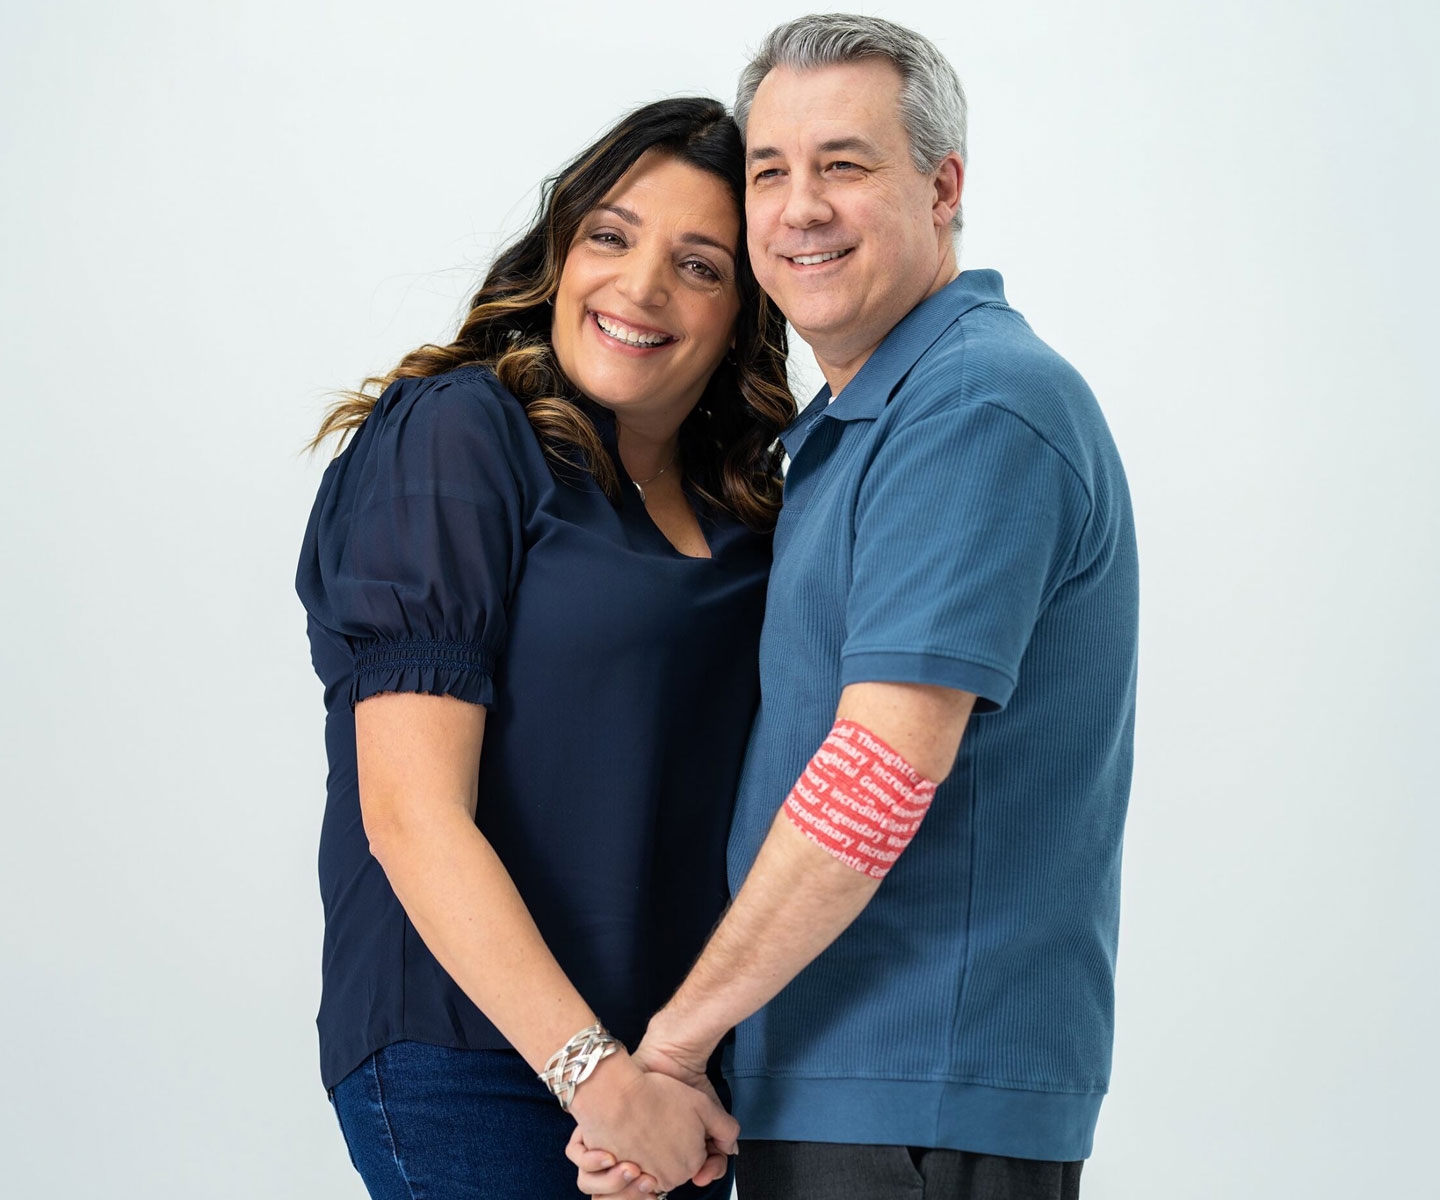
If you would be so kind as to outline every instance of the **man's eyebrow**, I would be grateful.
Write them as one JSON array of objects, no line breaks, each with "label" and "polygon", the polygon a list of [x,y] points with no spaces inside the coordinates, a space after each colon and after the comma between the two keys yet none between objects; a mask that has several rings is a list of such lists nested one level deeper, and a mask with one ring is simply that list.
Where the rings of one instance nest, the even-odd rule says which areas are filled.
[{"label": "man's eyebrow", "polygon": [[[735,248],[698,231],[686,231],[680,235],[679,239],[683,244],[704,246],[718,250],[734,260],[737,253]],[[601,204],[598,210],[611,212],[627,223],[638,228],[643,226],[643,221],[639,215],[632,210],[616,204]]]},{"label": "man's eyebrow", "polygon": [[[825,140],[816,147],[817,153],[828,154],[850,152],[860,152],[867,155],[877,157],[879,153],[875,144],[857,134]],[[748,164],[772,160],[782,157],[781,151],[776,147],[762,146],[747,151],[746,159]]]},{"label": "man's eyebrow", "polygon": [[861,137],[853,135],[824,141],[817,148],[822,153],[838,153],[852,151],[858,151],[871,155],[877,155],[877,150],[873,143]]}]

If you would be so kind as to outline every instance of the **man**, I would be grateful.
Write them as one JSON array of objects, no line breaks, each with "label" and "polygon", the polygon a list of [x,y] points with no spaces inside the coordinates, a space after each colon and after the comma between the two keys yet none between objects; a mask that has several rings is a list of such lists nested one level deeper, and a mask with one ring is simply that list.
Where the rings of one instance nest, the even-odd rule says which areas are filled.
[{"label": "man", "polygon": [[[965,97],[951,67],[926,39],[880,19],[830,15],[806,17],[774,30],[742,78],[735,110],[746,135],[748,241],[757,277],[814,352],[828,385],[782,437],[790,460],[762,645],[762,699],[747,754],[730,844],[734,903],[685,983],[652,1022],[637,1055],[643,1064],[697,1083],[711,1050],[738,1024],[726,1067],[745,1144],[737,1166],[741,1200],[819,1200],[831,1197],[1074,1198],[1109,1074],[1121,840],[1131,770],[1138,581],[1132,519],[1121,464],[1090,390],[1008,305],[994,271],[958,272],[955,248],[964,172]],[[614,1176],[581,1174],[582,1187],[615,1190]]]}]

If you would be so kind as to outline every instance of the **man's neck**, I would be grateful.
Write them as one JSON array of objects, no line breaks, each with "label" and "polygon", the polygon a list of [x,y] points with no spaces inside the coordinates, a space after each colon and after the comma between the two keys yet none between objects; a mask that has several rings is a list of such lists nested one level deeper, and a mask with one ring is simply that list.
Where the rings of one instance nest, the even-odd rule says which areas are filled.
[{"label": "man's neck", "polygon": [[[830,388],[832,400],[851,381],[896,326],[891,326],[877,339],[859,350],[840,339],[805,339],[810,345],[822,374]],[[905,316],[956,279],[960,273],[953,252],[942,263],[928,289],[907,312]]]}]

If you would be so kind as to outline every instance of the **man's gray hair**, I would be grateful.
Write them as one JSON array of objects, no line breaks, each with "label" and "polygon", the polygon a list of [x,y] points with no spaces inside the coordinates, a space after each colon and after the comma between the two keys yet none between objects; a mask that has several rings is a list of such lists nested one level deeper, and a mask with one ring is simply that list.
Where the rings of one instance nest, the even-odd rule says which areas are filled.
[{"label": "man's gray hair", "polygon": [[[928,39],[900,25],[875,17],[847,14],[809,14],[778,27],[769,34],[739,78],[734,114],[743,136],[754,97],[766,74],[779,66],[801,71],[874,58],[887,59],[901,75],[900,116],[909,138],[912,162],[919,171],[929,173],[952,150],[966,162],[967,105],[964,91],[952,65]],[[958,208],[951,226],[958,232],[962,220]]]}]

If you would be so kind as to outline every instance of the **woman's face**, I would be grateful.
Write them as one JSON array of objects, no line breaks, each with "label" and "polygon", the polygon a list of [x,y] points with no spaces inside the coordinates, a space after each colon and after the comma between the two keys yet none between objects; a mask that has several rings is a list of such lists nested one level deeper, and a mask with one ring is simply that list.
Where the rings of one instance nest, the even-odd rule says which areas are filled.
[{"label": "woman's face", "polygon": [[733,341],[740,304],[735,272],[741,219],[725,183],[709,173],[653,151],[642,156],[582,223],[567,255],[554,301],[552,344],[560,367],[585,396],[619,413],[677,427],[693,407]]}]

